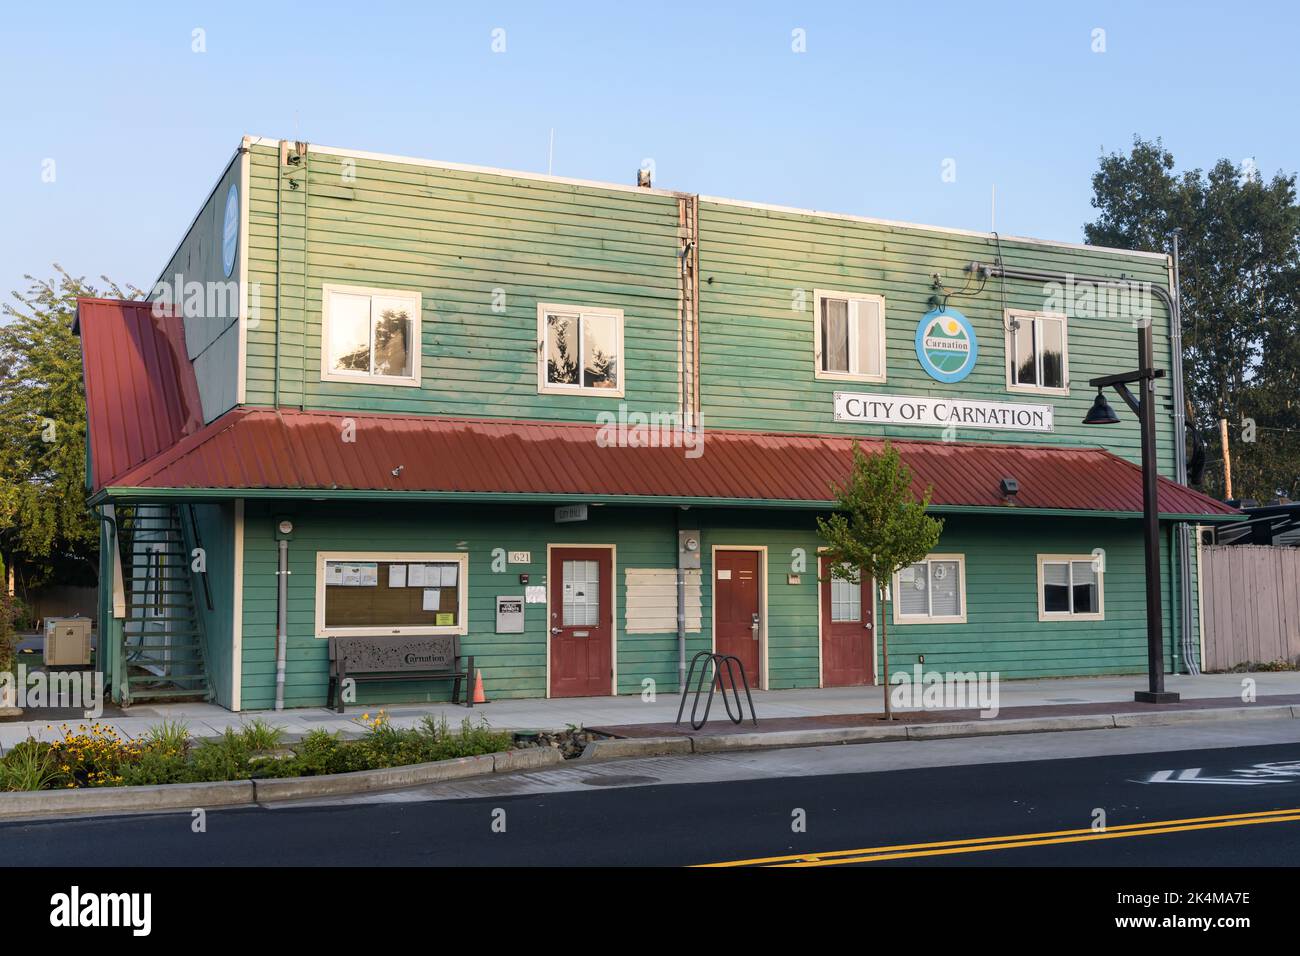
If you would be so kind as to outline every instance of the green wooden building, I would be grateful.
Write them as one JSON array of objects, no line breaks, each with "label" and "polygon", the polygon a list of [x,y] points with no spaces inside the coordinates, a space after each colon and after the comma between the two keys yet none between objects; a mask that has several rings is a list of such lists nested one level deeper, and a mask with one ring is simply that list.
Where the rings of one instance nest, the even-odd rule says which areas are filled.
[{"label": "green wooden building", "polygon": [[[274,707],[280,658],[284,707],[326,703],[329,637],[455,634],[480,669],[489,699],[677,691],[682,659],[704,648],[741,656],[754,686],[775,689],[879,682],[875,623],[888,614],[892,666],[1027,677],[1142,672],[1146,667],[1138,424],[1133,415],[1108,428],[1081,425],[1096,395],[1088,379],[1135,367],[1137,324],[1151,322],[1158,366],[1158,424],[1166,662],[1178,672],[1198,667],[1197,524],[1233,519],[1235,512],[1185,486],[1178,327],[1171,321],[1169,257],[785,208],[632,185],[614,185],[245,137],[143,303],[84,300],[79,309],[89,413],[89,500],[102,518],[101,659],[113,697],[124,702],[201,693],[236,711]],[[820,580],[815,516],[827,513],[831,481],[846,476],[852,440],[894,442],[947,524],[935,555],[898,575],[882,608],[867,588]],[[361,701],[445,699],[446,682],[364,685]]]}]

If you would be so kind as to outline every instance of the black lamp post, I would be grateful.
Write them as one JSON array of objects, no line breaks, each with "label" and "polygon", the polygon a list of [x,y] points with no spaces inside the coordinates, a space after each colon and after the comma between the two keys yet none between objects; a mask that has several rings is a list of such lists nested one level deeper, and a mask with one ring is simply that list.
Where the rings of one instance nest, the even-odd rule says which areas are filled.
[{"label": "black lamp post", "polygon": [[[1151,321],[1147,318],[1138,329],[1139,368],[1135,371],[1090,379],[1089,385],[1099,390],[1094,403],[1082,423],[1086,425],[1116,424],[1120,419],[1106,400],[1103,389],[1112,386],[1139,419],[1141,434],[1148,669],[1149,690],[1135,692],[1135,701],[1157,704],[1179,701],[1179,693],[1164,690],[1162,608],[1160,588],[1161,570],[1158,514],[1155,415],[1155,379],[1164,377],[1166,370],[1154,368]],[[1138,384],[1139,394],[1136,399],[1127,387],[1131,384]]]}]

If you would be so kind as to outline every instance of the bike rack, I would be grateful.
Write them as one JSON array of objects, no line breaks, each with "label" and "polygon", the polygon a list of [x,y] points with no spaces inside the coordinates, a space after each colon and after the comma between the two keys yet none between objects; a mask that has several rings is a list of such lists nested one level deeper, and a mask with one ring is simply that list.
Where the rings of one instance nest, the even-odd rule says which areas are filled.
[{"label": "bike rack", "polygon": [[[683,687],[676,723],[680,723],[691,681],[698,663],[703,659],[709,661],[700,668],[700,676],[695,688],[691,717],[691,725],[694,730],[700,730],[708,720],[715,689],[721,686],[723,703],[729,718],[734,724],[743,723],[744,710],[736,680],[733,664],[740,669],[740,686],[744,687],[752,722],[757,727],[757,720],[743,663],[736,656],[715,653],[707,650],[698,652],[692,659]],[[709,682],[709,691],[703,718],[697,722],[696,717],[706,675],[712,664],[712,677]],[[731,700],[722,681],[722,672],[724,665],[731,685],[731,692],[735,699],[736,713],[732,713]]]}]

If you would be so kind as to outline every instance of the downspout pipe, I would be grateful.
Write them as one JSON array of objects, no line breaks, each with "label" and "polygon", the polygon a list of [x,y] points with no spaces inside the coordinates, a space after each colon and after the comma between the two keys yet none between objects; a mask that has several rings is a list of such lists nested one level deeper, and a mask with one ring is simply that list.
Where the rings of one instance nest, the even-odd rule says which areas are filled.
[{"label": "downspout pipe", "polygon": [[[1180,483],[1187,485],[1187,464],[1185,444],[1186,431],[1180,281],[1180,232],[1176,229],[1172,233],[1171,286],[1174,311],[1171,332],[1173,353],[1173,398],[1175,406],[1176,475]],[[1197,643],[1193,641],[1192,615],[1191,554],[1194,541],[1189,540],[1195,533],[1195,528],[1179,523],[1176,538],[1179,567],[1182,621],[1182,655],[1187,674],[1200,675]]]},{"label": "downspout pipe", "polygon": [[275,676],[275,697],[274,710],[281,711],[284,707],[284,691],[287,650],[287,600],[288,562],[288,541],[282,537],[278,542],[277,605],[276,669]]}]

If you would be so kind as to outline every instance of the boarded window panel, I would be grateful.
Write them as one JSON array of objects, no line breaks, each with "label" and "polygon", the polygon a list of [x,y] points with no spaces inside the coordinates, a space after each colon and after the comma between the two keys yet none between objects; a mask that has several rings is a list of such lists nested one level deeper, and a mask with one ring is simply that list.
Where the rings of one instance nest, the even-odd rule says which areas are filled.
[{"label": "boarded window panel", "polygon": [[584,315],[582,319],[583,325],[582,343],[583,351],[583,387],[616,389],[618,385],[618,321],[614,316],[600,315]]},{"label": "boarded window panel", "polygon": [[882,357],[880,353],[880,304],[874,300],[854,300],[853,305],[853,316],[856,326],[856,352],[854,373],[866,375],[880,375],[882,371]]},{"label": "boarded window panel", "polygon": [[1051,613],[1070,612],[1069,565],[1064,562],[1043,562],[1044,611]]},{"label": "boarded window panel", "polygon": [[[409,586],[408,561],[325,561],[324,573],[326,577],[324,621],[326,628],[447,626],[447,618],[442,625],[437,625],[437,614],[451,615],[450,624],[459,625],[459,589],[462,585],[457,562],[420,562],[425,569],[438,569],[431,573],[426,570],[425,580],[448,581],[447,585],[438,587],[436,608],[425,610],[424,605],[426,588],[418,586],[393,587],[389,584],[394,579],[390,570],[394,565],[402,569],[396,580],[406,580]],[[344,572],[359,565],[369,568],[378,565],[374,584],[330,583],[343,578]]]},{"label": "boarded window panel", "polygon": [[848,304],[847,300],[831,299],[822,299],[822,371],[839,372],[849,372],[848,326]]},{"label": "boarded window panel", "polygon": [[346,373],[370,373],[371,304],[369,296],[340,293],[331,293],[329,305],[329,361],[331,370]]},{"label": "boarded window panel", "polygon": [[574,315],[547,315],[546,353],[547,365],[547,380],[550,385],[579,385],[579,318]]},{"label": "boarded window panel", "polygon": [[899,613],[904,616],[923,616],[929,613],[928,573],[926,564],[922,562],[900,572],[898,590]]},{"label": "boarded window panel", "polygon": [[930,614],[935,617],[948,617],[962,615],[961,582],[961,567],[958,561],[932,561],[929,566],[931,595]]},{"label": "boarded window panel", "polygon": [[[626,572],[625,633],[675,634],[677,629],[677,610],[676,569],[650,569],[628,568]],[[688,633],[701,633],[701,570],[686,570],[685,574],[685,596],[686,628]]]}]

